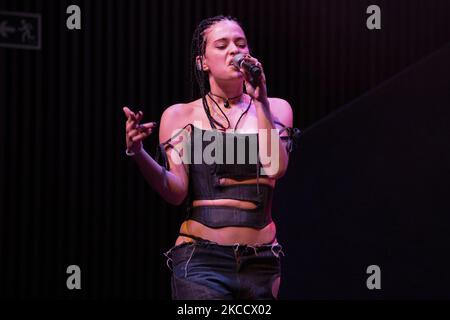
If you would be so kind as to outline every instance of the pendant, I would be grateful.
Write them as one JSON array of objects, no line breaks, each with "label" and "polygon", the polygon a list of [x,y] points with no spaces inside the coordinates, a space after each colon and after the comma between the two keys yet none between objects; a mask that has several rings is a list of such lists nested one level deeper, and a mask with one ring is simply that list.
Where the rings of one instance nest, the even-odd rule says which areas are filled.
[{"label": "pendant", "polygon": [[228,109],[229,107],[230,109],[230,105],[228,100],[227,99],[224,103],[224,107]]}]

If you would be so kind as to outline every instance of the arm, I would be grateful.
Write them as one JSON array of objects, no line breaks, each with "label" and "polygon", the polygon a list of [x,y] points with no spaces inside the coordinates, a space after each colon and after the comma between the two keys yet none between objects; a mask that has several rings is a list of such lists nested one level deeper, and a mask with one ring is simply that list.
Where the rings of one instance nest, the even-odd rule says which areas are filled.
[{"label": "arm", "polygon": [[[258,125],[259,130],[263,129],[268,133],[261,136],[261,131],[259,134],[259,153],[261,160],[270,159],[271,162],[263,161],[263,168],[265,168],[267,175],[271,178],[277,179],[282,177],[285,173],[287,169],[289,160],[289,154],[286,147],[286,142],[281,139],[277,131],[271,131],[277,128],[276,127],[274,121],[275,120],[282,123],[288,127],[292,127],[293,120],[292,109],[287,101],[280,99],[268,98],[263,101],[255,101]],[[274,138],[278,141],[273,141]],[[278,152],[278,158],[276,155]],[[270,134],[272,132],[275,134]],[[276,148],[276,150],[271,149]]]},{"label": "arm", "polygon": [[[276,129],[274,119],[289,127],[292,127],[293,119],[291,106],[284,100],[280,99],[268,98],[267,95],[266,81],[264,72],[261,74],[258,85],[253,86],[250,80],[251,77],[245,69],[240,70],[244,74],[246,91],[254,100],[257,115],[259,144],[259,155],[261,162],[266,174],[271,178],[277,179],[283,176],[287,169],[288,163],[288,154],[285,143],[280,137],[278,132],[272,131]],[[247,56],[245,59],[259,66],[262,71],[262,65],[253,57]]]},{"label": "arm", "polygon": [[[172,157],[176,155],[175,151],[168,153],[168,159],[170,166],[170,170],[166,170],[153,159],[142,147],[142,140],[151,134],[151,130],[140,133],[138,128],[136,128],[142,118],[142,111],[136,115],[129,110],[123,109],[128,118],[126,131],[127,139],[127,150],[134,153],[133,157],[145,179],[154,190],[159,193],[162,198],[171,204],[178,205],[185,199],[188,189],[188,177],[183,164],[179,161],[173,161]],[[176,128],[174,127],[175,121],[179,107],[176,105],[166,109],[161,119],[160,126],[160,142],[167,140]],[[145,126],[146,124],[140,125]]]}]

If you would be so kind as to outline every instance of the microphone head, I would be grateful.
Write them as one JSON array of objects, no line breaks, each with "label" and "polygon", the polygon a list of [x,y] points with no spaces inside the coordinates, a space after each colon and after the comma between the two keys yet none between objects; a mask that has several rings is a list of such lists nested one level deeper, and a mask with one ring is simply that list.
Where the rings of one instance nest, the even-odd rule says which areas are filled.
[{"label": "microphone head", "polygon": [[232,64],[238,69],[242,68],[241,67],[241,64],[242,62],[245,58],[245,54],[239,53],[234,56],[232,60]]}]

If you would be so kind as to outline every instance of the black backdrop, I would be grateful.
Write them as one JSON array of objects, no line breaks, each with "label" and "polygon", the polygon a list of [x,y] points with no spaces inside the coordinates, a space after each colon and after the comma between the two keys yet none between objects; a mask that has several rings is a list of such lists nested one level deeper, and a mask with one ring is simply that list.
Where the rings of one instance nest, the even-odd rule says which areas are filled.
[{"label": "black backdrop", "polygon": [[[295,125],[305,130],[337,109],[444,46],[450,40],[449,5],[447,0],[419,1],[365,1],[349,0],[331,1],[139,1],[105,0],[85,1],[1,0],[0,10],[38,13],[42,14],[42,49],[37,51],[20,49],[0,48],[0,136],[1,140],[0,225],[0,296],[14,298],[147,298],[164,299],[169,297],[168,271],[162,253],[173,244],[183,213],[161,201],[146,184],[131,160],[124,155],[124,126],[123,105],[142,108],[146,120],[157,120],[168,105],[191,99],[189,72],[190,40],[195,26],[202,18],[222,13],[236,16],[242,21],[254,55],[264,63],[270,96],[284,97],[294,107]],[[322,294],[310,290],[314,287],[293,288],[294,281],[286,279],[283,290],[285,298],[334,297],[357,297],[357,293],[339,295],[339,289],[326,291],[331,277],[318,278]],[[82,272],[82,291],[69,291],[66,287],[66,267],[72,264],[80,265]],[[382,13],[382,30],[371,31],[366,28],[366,8],[372,4],[380,5]],[[69,31],[66,27],[66,7],[78,3],[82,13],[82,30]],[[292,204],[285,213],[273,217],[282,227],[293,215],[300,224],[302,215]],[[289,174],[276,193],[295,197],[296,182]],[[299,260],[287,259],[287,269],[308,259],[313,264],[313,256],[297,256]],[[279,238],[291,244],[299,238],[291,232]],[[145,143],[148,150],[154,150],[157,139],[156,134]],[[323,232],[322,242],[333,241],[329,233]],[[295,167],[301,160],[291,161],[291,176]],[[301,158],[301,148],[295,156]]]}]

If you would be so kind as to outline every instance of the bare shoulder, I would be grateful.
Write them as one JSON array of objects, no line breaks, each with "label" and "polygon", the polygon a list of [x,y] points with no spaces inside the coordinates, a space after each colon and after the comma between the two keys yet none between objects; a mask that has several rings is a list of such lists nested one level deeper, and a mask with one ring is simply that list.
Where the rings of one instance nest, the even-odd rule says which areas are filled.
[{"label": "bare shoulder", "polygon": [[293,113],[291,105],[286,100],[279,98],[269,98],[270,108],[272,114],[275,119],[276,120],[284,124],[285,126],[292,127],[293,123]]},{"label": "bare shoulder", "polygon": [[192,115],[195,107],[196,101],[186,103],[180,103],[172,105],[165,109],[161,117],[160,124],[159,132],[159,136],[160,142],[166,141],[168,139],[172,136],[173,132],[182,128],[191,121]]}]

